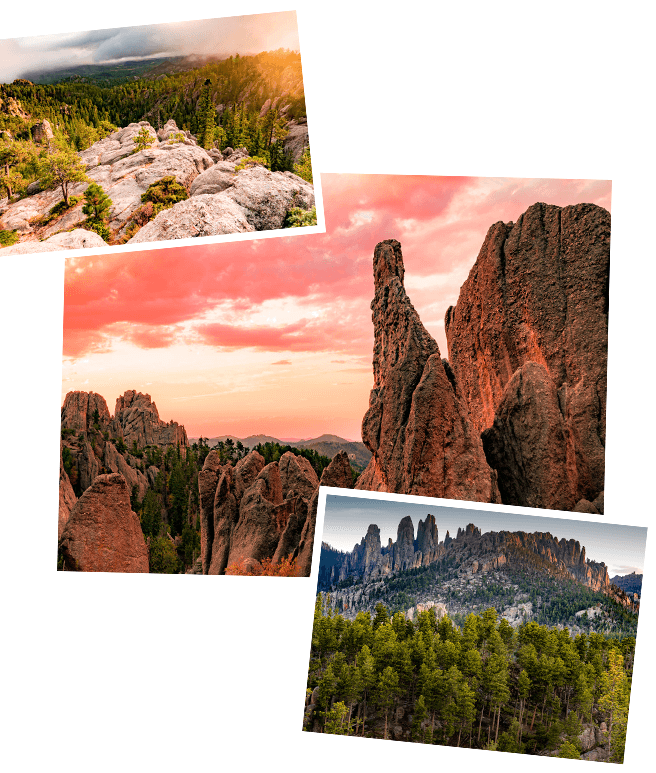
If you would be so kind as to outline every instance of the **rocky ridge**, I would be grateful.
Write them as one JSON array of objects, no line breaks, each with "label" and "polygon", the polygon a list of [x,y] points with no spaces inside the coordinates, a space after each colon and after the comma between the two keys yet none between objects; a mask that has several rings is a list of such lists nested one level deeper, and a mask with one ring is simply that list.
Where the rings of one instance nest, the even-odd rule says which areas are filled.
[{"label": "rocky ridge", "polygon": [[[130,489],[142,500],[159,471],[155,466],[142,470],[137,468],[137,459],[131,455],[126,458],[116,447],[121,442],[131,448],[135,443],[139,449],[149,445],[162,448],[178,445],[183,455],[186,451],[188,443],[185,428],[173,421],[167,423],[160,419],[157,408],[148,395],[129,390],[117,399],[114,417],[110,415],[105,398],[96,393],[75,391],[67,393],[61,412],[62,443],[60,458],[60,508],[59,512],[60,534],[77,499],[71,481],[75,481],[75,488],[81,496],[101,474],[121,474]],[[71,476],[64,471],[63,460],[64,447],[71,457]]]},{"label": "rocky ridge", "polygon": [[201,553],[203,574],[224,574],[229,566],[257,573],[264,559],[271,559],[274,565],[284,559],[296,559],[299,576],[310,576],[319,484],[350,488],[353,482],[347,454],[341,451],[324,470],[320,482],[310,463],[303,457],[287,452],[277,461],[266,465],[263,456],[253,450],[235,465],[222,464],[217,451],[210,451],[199,476],[201,531]]},{"label": "rocky ridge", "polygon": [[392,239],[376,245],[373,262],[375,291],[372,307],[375,338],[373,359],[374,383],[361,435],[374,456],[358,482],[357,488],[594,513],[603,513],[610,214],[601,207],[586,203],[562,208],[540,203],[531,206],[515,223],[496,223],[491,227],[455,306],[447,309],[445,321],[450,360],[442,360],[436,343],[424,328],[403,287],[404,268],[400,244]]},{"label": "rocky ridge", "polygon": [[396,541],[382,547],[380,539],[380,528],[374,524],[370,525],[366,534],[350,553],[342,554],[342,560],[333,557],[333,567],[328,582],[334,584],[352,577],[362,581],[390,576],[397,572],[429,565],[444,557],[452,558],[460,573],[478,574],[501,568],[510,561],[518,550],[532,553],[561,574],[565,573],[591,589],[609,591],[610,581],[605,564],[587,560],[585,548],[576,540],[557,539],[549,533],[537,532],[533,533],[500,531],[481,534],[481,530],[471,523],[452,539],[447,536],[443,542],[438,542],[438,531],[434,515],[428,514],[425,519],[419,521],[415,540],[412,520],[408,515],[399,522]]},{"label": "rocky ridge", "polygon": [[[282,228],[288,212],[295,207],[310,209],[314,204],[314,190],[312,185],[291,172],[271,172],[258,164],[236,171],[239,161],[249,155],[245,149],[206,150],[198,146],[192,134],[181,132],[172,120],[157,132],[146,120],[127,126],[100,140],[78,154],[85,165],[87,177],[100,185],[113,202],[109,212],[109,227],[114,243],[136,243]],[[20,243],[0,250],[1,254],[20,254],[30,251],[108,246],[98,235],[79,227],[87,217],[82,211],[83,200],[45,226],[41,219],[64,198],[59,189],[41,191],[38,182],[29,187],[27,197],[11,203],[6,199],[0,201],[0,229],[19,231]],[[189,192],[189,198],[161,212],[139,230],[135,212],[142,206],[141,197],[152,184],[170,175]],[[135,136],[145,128],[150,136],[152,146],[135,152]],[[71,187],[70,195],[81,196],[88,187],[88,183],[78,183]]]}]

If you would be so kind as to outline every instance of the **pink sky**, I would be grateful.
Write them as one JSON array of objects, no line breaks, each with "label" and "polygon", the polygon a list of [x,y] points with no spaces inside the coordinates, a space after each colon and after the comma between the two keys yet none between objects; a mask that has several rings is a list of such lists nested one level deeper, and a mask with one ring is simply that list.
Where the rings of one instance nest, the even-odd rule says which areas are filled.
[{"label": "pink sky", "polygon": [[393,237],[401,242],[406,270],[405,287],[424,324],[437,341],[443,356],[448,356],[443,323],[446,309],[457,301],[459,289],[473,265],[488,228],[497,221],[513,221],[532,204],[539,201],[562,206],[589,201],[610,209],[611,185],[608,181],[556,180],[329,174],[321,176],[327,233],[221,244],[66,259],[62,398],[71,390],[95,391],[105,396],[111,413],[117,396],[129,389],[150,393],[163,419],[183,423],[190,436],[269,434],[280,437],[313,437],[327,432],[360,441],[360,427],[372,382],[373,329],[369,305],[373,296],[372,254],[377,242]]}]

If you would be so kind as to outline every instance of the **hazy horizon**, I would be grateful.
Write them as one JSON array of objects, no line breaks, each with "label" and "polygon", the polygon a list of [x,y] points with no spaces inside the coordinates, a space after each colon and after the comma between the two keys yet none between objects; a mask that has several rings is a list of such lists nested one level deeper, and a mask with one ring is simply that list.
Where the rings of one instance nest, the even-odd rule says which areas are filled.
[{"label": "hazy horizon", "polygon": [[122,62],[195,55],[202,57],[227,57],[234,54],[247,55],[282,48],[299,51],[298,31],[295,10],[230,17],[83,31],[0,40],[0,82],[8,83],[33,73],[50,72],[83,65],[110,65]]}]

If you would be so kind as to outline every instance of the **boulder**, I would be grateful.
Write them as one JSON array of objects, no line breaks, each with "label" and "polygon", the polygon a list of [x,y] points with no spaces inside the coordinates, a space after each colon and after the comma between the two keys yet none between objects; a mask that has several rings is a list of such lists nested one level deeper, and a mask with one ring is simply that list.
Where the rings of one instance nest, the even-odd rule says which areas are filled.
[{"label": "boulder", "polygon": [[125,572],[149,572],[148,552],[138,517],[130,508],[130,493],[125,479],[119,474],[99,475],[91,487],[84,492],[73,508],[61,536],[60,549],[64,562],[64,571]]},{"label": "boulder", "polygon": [[488,463],[498,472],[498,484],[503,502],[524,506],[571,510],[576,503],[576,471],[573,450],[567,443],[565,423],[560,410],[557,389],[544,365],[532,361],[519,368],[508,383],[496,412],[492,427],[481,433]]},{"label": "boulder", "polygon": [[233,170],[229,171],[224,171],[217,164],[202,173],[196,177],[191,185],[190,192],[190,196],[220,193],[235,184],[235,177]]},{"label": "boulder", "polygon": [[375,297],[371,304],[375,338],[373,361],[374,381],[369,407],[362,424],[362,440],[374,456],[356,483],[356,488],[488,502],[497,502],[499,498],[494,475],[486,462],[480,438],[470,424],[467,409],[448,365],[442,361],[438,346],[422,324],[404,289],[404,268],[400,244],[392,239],[377,244],[374,254]]},{"label": "boulder", "polygon": [[34,142],[40,144],[47,144],[55,137],[50,123],[46,118],[31,127],[31,132]]},{"label": "boulder", "polygon": [[68,232],[59,233],[48,238],[45,243],[55,245],[61,249],[96,249],[100,247],[106,247],[107,243],[97,233],[84,229],[78,228]]}]

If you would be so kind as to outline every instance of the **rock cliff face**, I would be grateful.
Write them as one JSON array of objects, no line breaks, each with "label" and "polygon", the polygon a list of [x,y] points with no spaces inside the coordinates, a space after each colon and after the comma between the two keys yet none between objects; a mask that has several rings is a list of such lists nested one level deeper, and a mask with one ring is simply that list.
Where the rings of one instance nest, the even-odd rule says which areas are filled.
[{"label": "rock cliff face", "polygon": [[610,214],[592,203],[561,208],[540,203],[532,206],[514,223],[492,225],[455,306],[448,309],[445,321],[450,360],[441,360],[437,345],[421,323],[403,288],[404,267],[399,243],[391,239],[377,245],[374,255],[375,296],[372,305],[375,338],[373,362],[374,386],[362,427],[363,440],[374,456],[358,482],[358,488],[594,513],[603,512]]},{"label": "rock cliff face", "polygon": [[66,395],[61,411],[61,423],[62,429],[69,429],[78,432],[87,432],[94,423],[97,410],[98,423],[101,428],[107,427],[112,420],[105,400],[101,395],[91,392],[72,391]]},{"label": "rock cliff face", "polygon": [[456,538],[438,542],[434,515],[428,515],[424,521],[419,521],[416,542],[411,518],[407,516],[399,523],[396,542],[385,548],[381,548],[379,526],[371,524],[366,535],[351,553],[336,554],[331,557],[333,566],[327,577],[329,585],[353,577],[365,581],[391,575],[397,572],[428,565],[444,557],[452,558],[459,571],[475,574],[499,568],[529,553],[537,555],[558,574],[571,577],[594,590],[609,592],[610,582],[605,564],[586,560],[585,550],[578,541],[554,538],[550,533],[502,532],[483,533],[473,523],[458,531]]},{"label": "rock cliff face", "polygon": [[[185,428],[175,422],[166,423],[159,418],[157,408],[148,395],[129,390],[117,399],[115,415],[111,417],[104,397],[93,392],[68,392],[61,410],[61,430],[72,432],[73,438],[66,437],[64,441],[75,462],[73,476],[79,486],[78,493],[85,492],[100,474],[119,473],[123,476],[131,492],[135,490],[137,496],[142,501],[150,484],[154,483],[158,470],[155,466],[143,472],[137,468],[138,460],[132,456],[127,457],[119,452],[113,440],[121,440],[130,448],[135,441],[140,450],[148,444],[162,448],[179,445],[183,455],[189,446]],[[60,480],[60,524],[68,518],[67,497],[62,500],[62,484]]]},{"label": "rock cliff face", "polygon": [[65,571],[127,572],[148,572],[148,554],[138,517],[130,508],[130,493],[124,478],[119,474],[99,475],[91,487],[85,491],[73,508],[63,530],[60,541],[60,549],[63,555]]},{"label": "rock cliff face", "polygon": [[59,511],[58,534],[58,539],[60,539],[64,528],[70,516],[70,513],[74,506],[77,498],[76,497],[65,469],[63,461],[60,454],[59,500]]},{"label": "rock cliff face", "polygon": [[489,502],[499,501],[494,475],[487,464],[479,435],[470,424],[467,409],[447,365],[442,361],[437,344],[423,326],[404,289],[404,268],[400,244],[393,239],[377,244],[374,254],[375,297],[371,305],[375,337],[373,362],[374,386],[370,395],[370,404],[362,425],[362,439],[374,456],[358,481],[356,488]]},{"label": "rock cliff face", "polygon": [[473,426],[483,435],[486,457],[499,474],[499,487],[504,503],[570,510],[583,498],[591,502],[603,491],[604,473],[610,216],[606,210],[588,203],[563,208],[539,203],[530,207],[515,223],[497,223],[491,227],[455,307],[448,309],[445,321],[451,367],[468,405]]},{"label": "rock cliff face", "polygon": [[117,398],[114,416],[112,422],[112,428],[116,434],[122,437],[127,445],[131,445],[136,441],[138,447],[143,447],[147,445],[155,445],[161,447],[179,444],[182,451],[189,446],[187,435],[184,427],[173,421],[165,422],[161,420],[156,406],[149,395],[132,390],[128,390],[121,396]]},{"label": "rock cliff face", "polygon": [[[313,468],[305,458],[286,452],[278,461],[265,465],[264,458],[254,450],[233,466],[229,464],[221,465],[218,453],[210,450],[199,477],[199,486],[201,517],[201,555],[204,574],[224,574],[227,567],[256,568],[263,559],[272,559],[273,564],[290,557],[296,559],[300,574],[309,577],[319,481]],[[343,466],[349,459],[342,451],[324,471],[321,479],[324,485],[336,485],[345,480]],[[348,467],[348,481],[353,480]]]},{"label": "rock cliff face", "polygon": [[[249,153],[244,149],[206,152],[190,133],[181,133],[171,120],[157,133],[148,122],[142,121],[122,128],[78,154],[86,167],[86,173],[90,180],[100,185],[112,201],[108,224],[114,242],[136,243],[282,228],[287,213],[294,207],[309,209],[314,205],[314,190],[311,184],[290,172],[271,172],[259,165],[236,171],[237,163]],[[2,254],[21,254],[26,252],[106,246],[106,242],[95,233],[78,228],[87,217],[82,211],[83,200],[46,225],[39,220],[64,198],[59,189],[41,191],[39,184],[32,184],[27,197],[11,203],[5,200],[0,221],[0,228],[19,231],[20,243],[0,250]],[[129,239],[136,222],[133,216],[142,205],[141,197],[153,183],[170,176],[185,187],[190,197],[161,212]],[[153,143],[147,148],[136,151],[135,136],[145,128]],[[89,184],[79,183],[71,187],[71,195],[81,197]]]}]

